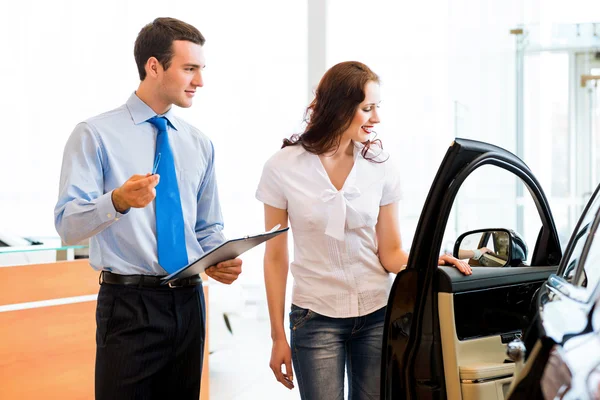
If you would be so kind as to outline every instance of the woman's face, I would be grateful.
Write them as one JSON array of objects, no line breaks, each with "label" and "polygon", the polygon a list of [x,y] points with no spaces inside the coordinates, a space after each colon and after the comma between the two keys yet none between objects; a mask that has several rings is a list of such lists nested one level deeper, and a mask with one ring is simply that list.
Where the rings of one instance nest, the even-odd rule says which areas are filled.
[{"label": "woman's face", "polygon": [[504,233],[499,233],[497,237],[497,242],[499,246],[506,247],[508,244],[508,235]]},{"label": "woman's face", "polygon": [[380,91],[379,84],[373,81],[369,81],[365,86],[365,100],[358,106],[349,128],[344,132],[343,137],[361,143],[369,140],[374,126],[380,122],[377,109],[379,108],[380,98]]}]

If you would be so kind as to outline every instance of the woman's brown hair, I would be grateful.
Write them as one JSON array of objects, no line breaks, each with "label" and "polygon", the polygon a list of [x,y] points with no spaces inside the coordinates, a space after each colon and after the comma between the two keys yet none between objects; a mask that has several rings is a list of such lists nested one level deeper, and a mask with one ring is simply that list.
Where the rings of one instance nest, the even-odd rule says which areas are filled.
[{"label": "woman's brown hair", "polygon": [[[356,61],[349,61],[337,64],[328,70],[321,79],[315,93],[315,97],[305,112],[305,121],[307,125],[303,133],[293,135],[288,139],[284,139],[282,147],[301,144],[308,152],[319,155],[334,149],[338,149],[342,134],[348,129],[359,105],[365,98],[365,85],[371,81],[379,83],[379,77],[368,67],[364,64]],[[371,145],[376,144],[381,147],[381,140],[363,142],[364,146],[361,153],[365,159]],[[373,157],[368,160],[373,161]]]}]

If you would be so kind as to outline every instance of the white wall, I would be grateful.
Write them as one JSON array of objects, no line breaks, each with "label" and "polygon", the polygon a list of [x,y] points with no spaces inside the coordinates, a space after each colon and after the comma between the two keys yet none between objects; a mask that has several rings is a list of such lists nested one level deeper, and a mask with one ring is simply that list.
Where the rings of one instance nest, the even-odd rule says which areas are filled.
[{"label": "white wall", "polygon": [[424,200],[438,165],[453,137],[448,90],[448,67],[447,24],[448,5],[446,1],[433,2],[414,2],[408,7],[398,2],[374,1],[367,3],[355,0],[330,0],[328,19],[328,67],[345,60],[352,59],[366,63],[381,77],[381,104],[380,111],[381,123],[375,128],[385,150],[389,151],[403,179],[404,199],[401,206],[401,227],[405,248],[409,247]]},{"label": "white wall", "polygon": [[[515,0],[502,2],[488,1],[452,0],[450,4],[449,23],[449,88],[450,100],[458,105],[456,119],[458,123],[455,132],[457,136],[488,142],[516,153],[515,50],[515,37],[508,32],[522,23],[523,2]],[[469,177],[462,188],[454,205],[454,212],[446,233],[446,247],[461,233],[471,229],[499,227],[517,229],[516,202],[516,180],[512,174],[494,167],[484,167]]]},{"label": "white wall", "polygon": [[[517,0],[505,2],[462,0],[447,0],[406,3],[372,0],[368,5],[358,0],[330,0],[328,19],[328,66],[343,60],[356,59],[369,65],[382,79],[381,123],[377,130],[386,150],[392,154],[403,178],[405,198],[401,208],[401,226],[405,248],[410,247],[416,225],[431,184],[442,158],[455,136],[487,141],[513,151],[515,146],[514,97],[514,39],[508,32],[520,22],[522,11]],[[448,236],[452,241],[461,231],[489,226],[515,225],[513,212],[504,207],[498,213],[498,192],[508,201],[515,198],[514,179],[486,179],[483,173],[468,178],[480,189],[459,197],[457,204],[469,209],[469,213],[459,214],[455,211],[449,223]],[[457,214],[461,220],[458,224],[454,219]],[[494,207],[494,214],[487,211]]]},{"label": "white wall", "polygon": [[[228,236],[262,230],[262,206],[253,196],[263,162],[280,147],[280,139],[300,130],[307,94],[307,1],[206,1],[108,0],[99,2],[25,0],[0,3],[0,46],[3,50],[0,66],[1,105],[5,119],[0,134],[0,222],[2,229],[25,235],[55,235],[52,212],[55,201],[63,145],[77,122],[123,103],[138,83],[132,47],[139,28],[157,16],[175,16],[196,25],[207,38],[206,84],[192,108],[179,113],[213,138],[217,152],[217,170]],[[344,60],[357,59],[370,65],[382,78],[382,123],[377,130],[386,150],[390,150],[403,177],[405,198],[400,212],[405,247],[409,247],[421,209],[440,161],[455,135],[491,142],[515,151],[514,37],[507,32],[522,23],[549,27],[553,22],[600,21],[598,1],[582,0],[567,3],[556,1],[432,0],[408,3],[388,1],[328,0],[326,33],[327,67]],[[515,215],[490,213],[490,193],[499,192],[498,182],[491,182],[482,175],[472,177],[478,190],[465,201],[468,207],[476,203],[480,208],[461,215],[461,202],[450,223],[449,236],[485,223],[498,226],[494,218],[512,225]],[[502,180],[502,192],[507,199],[514,198],[514,183]],[[252,255],[252,262],[260,263],[258,252]],[[479,215],[489,215],[491,219],[479,220]]]},{"label": "white wall", "polygon": [[298,131],[306,102],[306,5],[302,2],[284,4],[276,0],[242,1],[130,1],[77,2],[62,0],[49,2],[39,1],[2,2],[0,6],[0,47],[3,51],[0,66],[1,105],[5,119],[0,134],[0,218],[2,229],[25,235],[54,235],[53,218],[63,146],[76,123],[88,117],[121,105],[136,88],[139,81],[133,55],[134,40],[141,27],[159,16],[173,16],[197,26],[207,39],[205,47],[207,62],[204,87],[192,108],[177,112],[212,138],[217,152],[217,169],[228,235],[262,230],[262,207],[254,198],[254,192],[263,163],[279,146],[282,138]]}]

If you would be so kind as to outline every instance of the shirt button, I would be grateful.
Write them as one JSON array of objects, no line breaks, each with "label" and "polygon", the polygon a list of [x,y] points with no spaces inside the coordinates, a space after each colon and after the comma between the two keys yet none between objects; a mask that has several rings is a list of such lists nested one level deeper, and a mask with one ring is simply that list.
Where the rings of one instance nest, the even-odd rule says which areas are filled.
[{"label": "shirt button", "polygon": [[111,212],[110,214],[109,212],[107,215],[108,218],[111,218],[112,216]]}]

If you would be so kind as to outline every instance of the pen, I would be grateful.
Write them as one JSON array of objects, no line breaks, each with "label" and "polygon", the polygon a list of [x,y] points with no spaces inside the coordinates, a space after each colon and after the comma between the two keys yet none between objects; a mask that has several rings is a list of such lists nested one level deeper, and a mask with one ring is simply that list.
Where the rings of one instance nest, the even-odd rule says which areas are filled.
[{"label": "pen", "polygon": [[152,175],[156,174],[157,170],[160,160],[161,157],[161,153],[158,153],[154,162],[154,165],[152,171]]}]

